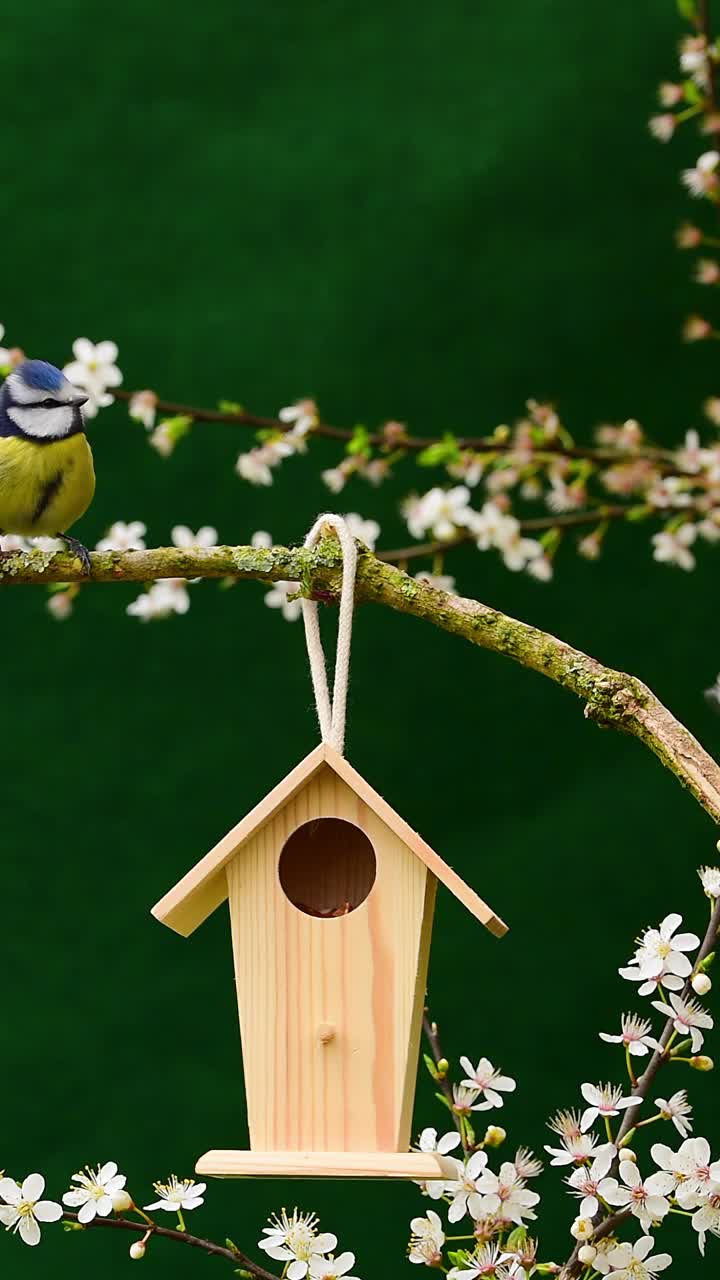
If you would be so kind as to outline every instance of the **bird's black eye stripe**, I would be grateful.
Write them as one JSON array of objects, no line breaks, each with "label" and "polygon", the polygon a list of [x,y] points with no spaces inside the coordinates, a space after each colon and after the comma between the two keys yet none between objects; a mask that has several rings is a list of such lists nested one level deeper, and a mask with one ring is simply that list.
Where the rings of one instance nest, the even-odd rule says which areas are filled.
[{"label": "bird's black eye stripe", "polygon": [[40,407],[49,408],[59,407],[59,402],[56,400],[51,398],[47,398],[39,402]]}]

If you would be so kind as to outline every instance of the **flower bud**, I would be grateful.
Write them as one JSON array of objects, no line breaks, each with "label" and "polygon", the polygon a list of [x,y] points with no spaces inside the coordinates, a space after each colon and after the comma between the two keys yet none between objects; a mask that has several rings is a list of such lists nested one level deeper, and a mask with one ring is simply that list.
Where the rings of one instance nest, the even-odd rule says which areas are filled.
[{"label": "flower bud", "polygon": [[594,1230],[592,1221],[588,1218],[578,1217],[571,1226],[571,1233],[576,1240],[581,1241],[587,1241],[592,1237]]},{"label": "flower bud", "polygon": [[111,1196],[114,1213],[121,1213],[130,1210],[134,1202],[126,1190],[122,1189],[114,1192]]},{"label": "flower bud", "polygon": [[712,979],[705,973],[701,972],[694,975],[692,982],[693,989],[697,995],[702,996],[706,995],[711,990],[712,984]]},{"label": "flower bud", "polygon": [[484,1138],[484,1145],[491,1147],[499,1147],[506,1139],[507,1133],[501,1126],[491,1125],[487,1129]]},{"label": "flower bud", "polygon": [[449,1069],[449,1063],[446,1058],[442,1058],[436,1062],[436,1068],[439,1075],[443,1077],[446,1076]]},{"label": "flower bud", "polygon": [[131,1259],[136,1260],[140,1260],[145,1256],[146,1250],[145,1244],[141,1241],[136,1241],[130,1246],[129,1253]]},{"label": "flower bud", "polygon": [[629,1147],[627,1148],[622,1148],[619,1152],[619,1162],[628,1161],[632,1163],[637,1163],[637,1158],[636,1153]]},{"label": "flower bud", "polygon": [[579,1249],[578,1256],[579,1261],[585,1265],[591,1265],[597,1255],[597,1250],[593,1245],[586,1244]]},{"label": "flower bud", "polygon": [[697,1055],[690,1058],[690,1061],[689,1065],[696,1070],[706,1072],[714,1070],[714,1063],[713,1059],[705,1055]]}]

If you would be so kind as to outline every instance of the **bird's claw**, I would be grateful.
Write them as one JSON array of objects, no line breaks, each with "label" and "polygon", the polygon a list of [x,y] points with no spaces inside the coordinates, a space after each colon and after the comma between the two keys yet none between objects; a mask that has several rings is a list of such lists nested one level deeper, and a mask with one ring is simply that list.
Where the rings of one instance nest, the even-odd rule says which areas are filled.
[{"label": "bird's claw", "polygon": [[56,535],[65,542],[69,550],[80,560],[83,570],[86,575],[90,575],[92,568],[90,554],[87,548],[78,540],[65,534]]}]

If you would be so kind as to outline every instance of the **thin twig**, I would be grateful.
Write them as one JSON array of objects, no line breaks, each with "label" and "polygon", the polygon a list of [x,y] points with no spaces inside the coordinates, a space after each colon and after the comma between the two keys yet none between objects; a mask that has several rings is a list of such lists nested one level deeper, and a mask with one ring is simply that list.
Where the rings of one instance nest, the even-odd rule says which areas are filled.
[{"label": "thin twig", "polygon": [[[167,1228],[154,1224],[150,1228],[146,1222],[116,1217],[105,1218],[96,1216],[92,1221],[81,1225],[84,1230],[95,1228],[128,1231],[136,1234],[162,1237],[190,1247],[200,1249],[210,1255],[222,1257],[245,1269],[260,1280],[278,1280],[277,1276],[254,1262],[237,1248],[232,1249],[214,1242],[177,1229]],[[63,1211],[63,1220],[78,1222],[78,1214]]]},{"label": "thin twig", "polygon": [[[437,1023],[430,1019],[430,1010],[426,1007],[423,1012],[423,1030],[431,1049],[432,1057],[436,1067],[445,1057],[441,1047]],[[464,1150],[466,1148],[465,1132],[460,1118],[455,1110],[452,1086],[445,1073],[436,1078],[436,1082],[440,1087],[447,1102],[453,1123],[461,1138]]]},{"label": "thin twig", "polygon": [[[461,436],[455,438],[459,448],[482,453],[503,454],[526,453],[530,449],[534,458],[544,455],[590,461],[604,465],[648,459],[677,473],[684,471],[671,451],[652,446],[643,446],[629,450],[601,447],[566,445],[560,440],[546,440],[534,451],[526,444],[520,445],[512,440],[499,441],[491,436]],[[161,415],[184,416],[196,422],[216,423],[284,433],[292,430],[293,424],[284,422],[277,418],[258,415],[244,410],[236,412],[211,409],[158,398],[156,409]],[[433,435],[419,437],[406,434],[390,438],[381,431],[367,434],[368,445],[394,451],[397,449],[418,452],[443,441],[444,437]],[[335,426],[319,421],[312,429],[312,435],[347,443],[353,440],[355,433],[352,429]],[[109,392],[117,400],[128,402],[137,393],[118,388]]]},{"label": "thin twig", "polygon": [[[645,1071],[632,1090],[632,1095],[638,1099],[638,1106],[627,1108],[615,1139],[616,1145],[620,1145],[622,1141],[634,1128],[638,1117],[640,1104],[646,1099],[660,1068],[671,1058],[668,1048],[674,1029],[674,1018],[668,1018],[659,1041],[659,1048],[654,1053]],[[720,927],[720,898],[715,904],[707,930],[697,955],[693,972],[697,972],[705,959],[715,948]],[[580,1244],[577,1244],[563,1269],[560,1280],[572,1280],[584,1269],[578,1258]],[[613,1227],[608,1224],[612,1221],[614,1226],[624,1215],[615,1215],[598,1224],[592,1241],[612,1232]],[[685,999],[692,995],[692,974],[681,992],[681,998]]]},{"label": "thin twig", "polygon": [[[572,528],[600,524],[625,517],[630,507],[604,505],[598,508],[560,515],[535,517],[520,521],[520,529],[522,533],[532,533],[557,528]],[[459,546],[476,540],[477,535],[468,530],[458,533],[450,539],[430,541],[387,551],[377,551],[377,558],[384,562],[402,564],[417,558],[428,558],[437,554],[442,554]]]}]

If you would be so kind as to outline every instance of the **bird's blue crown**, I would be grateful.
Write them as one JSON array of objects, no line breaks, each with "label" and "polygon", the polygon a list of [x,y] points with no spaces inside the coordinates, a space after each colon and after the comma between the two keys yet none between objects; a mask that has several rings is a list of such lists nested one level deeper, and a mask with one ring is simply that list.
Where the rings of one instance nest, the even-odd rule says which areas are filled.
[{"label": "bird's blue crown", "polygon": [[63,386],[64,376],[58,368],[48,362],[37,359],[32,359],[24,362],[14,371],[27,386],[39,391],[56,392]]}]

